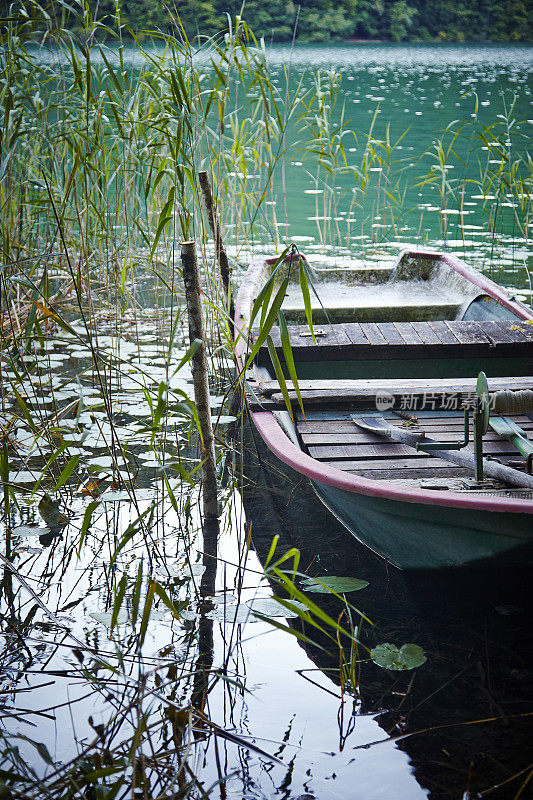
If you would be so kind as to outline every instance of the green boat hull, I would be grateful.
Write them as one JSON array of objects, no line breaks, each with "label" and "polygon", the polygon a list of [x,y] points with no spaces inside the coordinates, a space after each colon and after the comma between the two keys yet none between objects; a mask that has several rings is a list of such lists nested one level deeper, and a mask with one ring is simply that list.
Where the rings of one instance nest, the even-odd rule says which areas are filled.
[{"label": "green boat hull", "polygon": [[354,493],[311,480],[311,484],[321,501],[357,539],[400,569],[435,569],[465,565],[481,564],[493,559],[495,564],[510,561],[522,565],[533,562],[533,517],[529,514],[476,511],[465,513],[465,509],[403,502]]}]

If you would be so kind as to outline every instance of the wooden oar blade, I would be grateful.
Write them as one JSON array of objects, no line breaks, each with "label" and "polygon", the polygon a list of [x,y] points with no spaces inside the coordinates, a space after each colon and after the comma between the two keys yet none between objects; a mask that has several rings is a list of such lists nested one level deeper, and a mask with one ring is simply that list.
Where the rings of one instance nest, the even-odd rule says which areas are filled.
[{"label": "wooden oar blade", "polygon": [[359,427],[367,431],[408,445],[412,447],[416,448],[417,443],[424,439],[424,433],[421,431],[415,431],[409,430],[392,425],[386,421],[383,417],[358,417],[352,414],[351,419]]}]

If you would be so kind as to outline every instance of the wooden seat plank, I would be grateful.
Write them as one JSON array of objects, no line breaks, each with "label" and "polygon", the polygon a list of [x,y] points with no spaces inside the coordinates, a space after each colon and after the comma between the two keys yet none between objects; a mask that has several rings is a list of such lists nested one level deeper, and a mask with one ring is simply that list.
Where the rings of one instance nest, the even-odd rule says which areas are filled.
[{"label": "wooden seat plank", "polygon": [[403,339],[396,328],[392,322],[382,322],[378,323],[380,331],[384,337],[388,344],[398,345],[405,344]]},{"label": "wooden seat plank", "polygon": [[[519,325],[521,320],[504,322],[440,321],[379,323],[373,322],[357,323],[353,322],[320,326],[320,333],[314,342],[306,325],[290,325],[289,334],[295,360],[308,361],[369,359],[376,360],[485,357],[527,357],[533,355],[533,326]],[[276,327],[271,330],[272,339],[282,359],[280,335]],[[266,345],[260,349],[259,363],[270,363]]]},{"label": "wooden seat plank", "polygon": [[381,327],[379,323],[371,322],[361,323],[363,331],[368,340],[372,345],[381,344],[388,344],[387,340],[383,334],[380,329]]},{"label": "wooden seat plank", "polygon": [[454,345],[459,344],[459,340],[454,334],[451,328],[447,325],[445,321],[428,321],[429,326],[437,336],[443,345]]},{"label": "wooden seat plank", "polygon": [[502,325],[498,322],[492,321],[483,321],[482,323],[483,330],[492,343],[493,346],[496,347],[513,342],[513,332],[511,329],[511,325],[507,324]]},{"label": "wooden seat plank", "polygon": [[[340,431],[314,432],[310,433],[301,431],[298,425],[298,429],[301,434],[302,440],[306,446],[334,444],[356,444],[375,443],[380,441],[380,437],[376,434],[369,433],[361,429],[357,430],[357,426],[354,423],[354,431]],[[424,426],[420,429],[423,430],[429,438],[445,442],[453,443],[461,440],[462,429],[448,430],[431,430]],[[503,440],[494,432],[489,430],[483,438],[485,443],[496,442],[500,442]]]},{"label": "wooden seat plank", "polygon": [[[421,393],[475,391],[477,378],[471,377],[456,377],[458,378],[404,379],[319,379],[303,379],[298,382],[299,387],[302,392],[345,392],[364,393],[372,396],[378,391],[386,391],[392,394],[400,394],[410,392],[417,394]],[[505,389],[533,389],[533,376],[525,376],[511,377],[503,376],[488,379],[490,392]],[[267,395],[279,392],[280,388],[278,381],[260,381],[257,385],[258,390]],[[287,381],[287,388],[293,389],[292,381]]]},{"label": "wooden seat plank", "polygon": [[431,326],[426,322],[411,322],[412,326],[417,334],[423,342],[425,344],[441,344],[439,337],[437,335]]},{"label": "wooden seat plank", "polygon": [[344,323],[343,326],[345,332],[353,345],[369,345],[370,343],[360,323],[352,322],[354,323]]},{"label": "wooden seat plank", "polygon": [[533,325],[528,324],[526,321],[521,320],[509,326],[508,322],[497,321],[496,324],[504,334],[512,337],[512,341],[518,341],[533,342]]},{"label": "wooden seat plank", "polygon": [[353,471],[366,470],[370,471],[381,470],[394,471],[398,473],[405,470],[423,470],[437,468],[455,470],[460,470],[464,469],[472,475],[472,471],[463,468],[439,458],[434,458],[429,457],[423,459],[409,458],[398,458],[393,460],[371,459],[365,459],[357,460],[345,459],[344,461],[324,459],[320,462],[334,468],[346,471]]},{"label": "wooden seat plank", "polygon": [[429,481],[433,479],[467,479],[472,477],[472,471],[464,468],[450,466],[442,468],[412,469],[408,471],[409,478],[400,478],[398,470],[385,469],[367,470],[369,469],[346,470],[356,475],[374,480],[385,480],[403,484],[404,482],[408,485],[416,485],[420,487],[421,481]]},{"label": "wooden seat plank", "polygon": [[[402,456],[410,458],[424,458],[428,455],[423,451],[418,451],[407,445],[396,443],[385,438],[380,442],[376,443],[354,444],[345,443],[341,444],[311,445],[307,448],[310,455],[319,460],[327,459],[328,460],[349,458],[354,460],[366,458],[394,459]],[[498,456],[501,454],[511,456],[519,454],[511,443],[504,440],[484,442],[484,455],[489,456]],[[469,444],[463,451],[473,453],[473,444]]]},{"label": "wooden seat plank", "polygon": [[410,322],[394,322],[395,327],[407,345],[420,345],[424,343],[419,335]]},{"label": "wooden seat plank", "polygon": [[453,333],[459,340],[461,344],[486,344],[491,347],[492,342],[485,334],[481,325],[476,322],[455,321],[453,322],[446,322],[447,327],[451,329]]}]

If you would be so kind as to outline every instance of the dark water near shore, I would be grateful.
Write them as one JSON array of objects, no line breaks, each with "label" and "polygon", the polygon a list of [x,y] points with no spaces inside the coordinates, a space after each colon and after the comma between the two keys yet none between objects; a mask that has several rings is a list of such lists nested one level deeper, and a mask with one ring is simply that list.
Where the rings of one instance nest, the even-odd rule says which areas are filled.
[{"label": "dark water near shore", "polygon": [[[175,313],[164,301],[153,304],[148,276],[146,307],[133,318],[95,317],[95,340],[110,371],[102,386],[94,379],[92,354],[81,340],[50,336],[41,352],[23,356],[37,368],[21,388],[33,415],[50,413],[83,395],[86,407],[78,419],[64,419],[58,429],[88,481],[102,478],[101,494],[80,553],[80,528],[92,495],[74,490],[68,500],[68,517],[50,526],[37,501],[48,483],[31,493],[46,458],[22,418],[15,431],[21,456],[10,456],[10,480],[18,486],[20,504],[3,539],[3,551],[58,620],[52,624],[25,586],[4,572],[4,730],[46,744],[56,766],[78,756],[96,736],[97,727],[128,706],[122,735],[127,743],[143,708],[156,731],[154,751],[176,753],[165,708],[152,697],[154,686],[184,708],[190,702],[189,679],[197,668],[199,643],[212,647],[207,716],[242,743],[201,732],[189,743],[195,772],[209,796],[242,800],[397,800],[531,799],[530,717],[533,704],[530,574],[497,570],[405,575],[388,566],[354,540],[316,500],[307,482],[279,465],[269,466],[259,443],[246,435],[244,486],[226,490],[216,589],[223,612],[199,619],[197,604],[202,552],[195,491],[174,472],[170,484],[180,502],[180,512],[170,505],[160,469],[173,459],[192,469],[195,452],[176,402],[192,395],[190,366],[178,367],[185,353],[185,336],[167,348]],[[317,69],[325,70],[320,92],[326,92],[329,68],[342,78],[330,124],[344,122],[343,151],[329,173],[303,142],[305,124],[296,114],[287,134],[290,153],[275,173],[273,195],[261,211],[264,237],[258,248],[293,239],[317,260],[344,254],[367,259],[390,257],[406,243],[445,247],[500,276],[528,297],[532,247],[518,221],[529,218],[518,205],[531,199],[503,185],[502,162],[518,161],[523,171],[532,124],[532,46],[345,45],[266,49],[266,56],[283,95],[287,65],[290,91],[302,77],[302,92],[316,86]],[[350,692],[340,687],[338,647],[324,632],[290,619],[287,632],[251,615],[249,603],[270,598],[273,591],[262,572],[274,535],[279,535],[278,553],[295,546],[301,553],[300,570],[311,575],[351,576],[368,581],[368,587],[346,598],[371,621],[361,624],[361,649]],[[138,622],[126,602],[114,631],[109,626],[119,576],[132,583],[144,563],[144,577],[155,576],[183,606],[178,620],[160,603],[154,607],[142,648],[136,649]],[[438,182],[416,186],[432,167],[431,146],[455,120],[476,121],[476,131],[492,126],[487,145],[467,127],[446,159],[447,196],[441,197]],[[366,650],[382,642],[419,644],[428,658],[416,671],[390,673],[372,663]],[[152,417],[147,392],[168,380],[170,403],[163,433],[150,441]],[[360,168],[373,115],[375,141],[401,141],[390,155],[376,142],[364,193],[349,168]],[[218,439],[227,445],[225,424],[233,418],[223,388],[213,400]],[[108,565],[126,530],[148,512],[149,524],[120,550],[115,574]],[[311,599],[336,620],[346,610],[337,599],[314,594]],[[120,662],[123,673],[102,676],[92,653]],[[15,740],[40,775],[48,769],[27,740]],[[131,686],[146,674],[147,695],[136,699]],[[458,196],[455,176],[480,181]],[[498,197],[494,231],[487,224],[492,196]],[[8,396],[1,423],[7,427],[14,409]],[[80,662],[71,634],[87,645]],[[236,183],[248,181],[236,170],[232,177]],[[85,329],[79,320],[73,328],[82,337]],[[103,400],[112,408],[114,432]],[[226,775],[226,790],[215,783]]]},{"label": "dark water near shore", "polygon": [[[360,627],[362,644],[370,648],[382,641],[416,643],[424,647],[429,660],[414,672],[393,673],[382,669],[363,657],[352,707],[346,698],[338,722],[337,758],[344,761],[344,769],[328,784],[321,784],[319,764],[312,771],[311,793],[316,797],[395,797],[470,798],[479,797],[514,798],[524,783],[524,796],[531,797],[531,789],[526,786],[530,769],[528,747],[533,707],[532,641],[527,634],[532,611],[528,571],[466,570],[406,574],[385,565],[349,536],[315,498],[306,480],[280,463],[266,468],[266,453],[256,441],[248,441],[250,489],[245,505],[257,554],[263,560],[269,550],[273,530],[280,535],[280,551],[297,546],[302,556],[300,568],[311,573],[348,575],[368,580],[369,587],[346,598],[373,621]],[[313,663],[331,677],[323,692],[338,688],[338,655],[326,638],[307,628],[315,644],[300,644]],[[335,618],[343,608],[337,599],[316,597],[325,611]],[[302,764],[306,759],[305,746],[295,759]],[[352,794],[349,785],[359,787],[361,794]],[[402,763],[398,750],[408,757]],[[360,737],[366,725],[366,741]]]}]

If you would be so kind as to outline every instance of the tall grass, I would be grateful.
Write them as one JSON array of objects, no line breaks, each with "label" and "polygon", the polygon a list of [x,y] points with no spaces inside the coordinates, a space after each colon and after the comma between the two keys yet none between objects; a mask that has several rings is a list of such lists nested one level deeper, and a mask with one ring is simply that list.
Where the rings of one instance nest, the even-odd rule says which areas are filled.
[{"label": "tall grass", "polygon": [[[318,73],[308,91],[285,71],[280,85],[272,79],[264,48],[241,19],[229,23],[227,31],[208,41],[191,43],[177,24],[175,35],[155,33],[132,45],[122,42],[120,23],[107,27],[81,1],[68,4],[27,2],[3,27],[0,57],[0,182],[2,447],[0,453],[5,550],[2,555],[6,661],[18,678],[32,669],[35,640],[53,649],[68,647],[73,675],[86,683],[106,721],[90,721],[94,735],[83,742],[76,757],[57,764],[33,733],[2,733],[0,788],[8,797],[204,797],[222,790],[226,776],[220,767],[217,786],[201,786],[195,771],[195,745],[209,739],[229,741],[276,759],[211,718],[207,699],[213,684],[225,680],[229,693],[239,690],[237,621],[224,639],[223,669],[212,673],[212,621],[205,617],[215,591],[212,555],[204,553],[199,534],[195,409],[182,380],[191,354],[184,341],[183,298],[177,242],[193,238],[203,245],[205,310],[209,318],[213,393],[230,394],[233,341],[202,209],[196,174],[203,168],[211,175],[225,231],[230,231],[237,258],[267,240],[286,255],[273,198],[283,185],[285,163],[296,154],[304,157],[322,198],[316,207],[319,239],[347,247],[364,214],[386,217],[393,230],[402,212],[402,186],[391,177],[398,142],[377,138],[373,127],[359,135],[360,164],[349,167],[345,143],[354,139],[343,112],[336,116],[341,76],[334,71]],[[473,159],[476,141],[501,156],[499,167],[480,161],[479,190],[503,198],[514,192],[517,227],[525,237],[531,222],[531,161],[512,160],[513,107],[491,130],[470,129]],[[332,648],[338,647],[343,690],[355,692],[359,657],[356,611],[345,606],[346,625],[326,616],[301,591],[295,553],[292,570],[280,569],[288,557],[269,565],[267,576],[289,600],[308,604],[296,614],[310,627],[326,632]],[[64,620],[72,601],[71,565],[81,566],[88,598],[94,569],[106,600],[107,643],[100,648],[97,627],[85,638]],[[443,170],[452,145],[441,145],[425,180],[439,184],[442,210],[459,201],[469,172],[455,185]],[[88,360],[42,390],[54,369],[49,353],[57,346],[85,348]],[[158,650],[151,637],[154,612],[184,622],[167,650]],[[33,554],[21,547],[17,527],[39,522],[48,550]],[[240,598],[250,547],[249,535],[243,536],[233,563],[226,563]],[[265,340],[284,295],[273,285],[259,304]],[[110,463],[100,468],[79,447],[85,437],[103,440]],[[218,426],[220,474],[226,476],[235,447]],[[148,486],[138,457],[141,445],[152,450],[157,489]],[[125,384],[134,385],[135,404],[145,409],[125,412],[117,399]],[[113,510],[99,498],[103,487],[128,503]],[[339,203],[349,193],[350,209],[344,229],[336,219]],[[141,358],[148,325],[158,346],[148,359]],[[163,360],[163,375],[154,380],[150,360]],[[223,492],[230,527],[232,483]],[[499,219],[497,206],[489,212],[496,242]],[[62,392],[73,385],[80,390],[67,403]],[[28,562],[34,578],[44,576],[37,589],[27,576]],[[124,347],[137,348],[137,361],[127,357]],[[298,142],[291,144],[289,133],[299,130]],[[22,470],[33,474],[29,482],[19,477]],[[268,315],[272,295],[278,309]],[[445,136],[468,135],[456,128]]]}]

